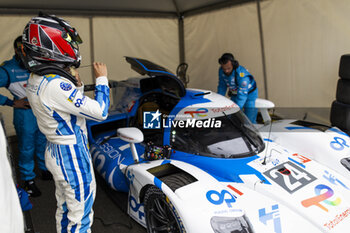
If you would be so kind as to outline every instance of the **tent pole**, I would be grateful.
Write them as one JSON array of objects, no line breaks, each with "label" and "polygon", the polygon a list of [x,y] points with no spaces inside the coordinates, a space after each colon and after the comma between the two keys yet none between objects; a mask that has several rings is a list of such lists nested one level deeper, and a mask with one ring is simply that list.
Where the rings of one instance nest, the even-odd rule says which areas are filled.
[{"label": "tent pole", "polygon": [[0,14],[3,15],[29,15],[27,16],[37,15],[40,10],[41,10],[47,13],[52,14],[63,16],[84,16],[88,17],[97,16],[101,16],[106,17],[104,16],[127,17],[136,17],[157,18],[173,18],[177,16],[177,14],[173,12],[159,12],[145,11],[111,10],[104,10],[92,9],[88,10],[74,9],[70,8],[70,9],[40,8],[29,8],[25,9],[17,8],[8,8],[0,6]]},{"label": "tent pole", "polygon": [[184,17],[182,16],[181,15],[178,19],[179,41],[179,58],[180,64],[185,62],[185,49],[184,32]]},{"label": "tent pole", "polygon": [[178,20],[178,27],[179,45],[179,64],[184,63],[185,61],[185,57],[184,32],[184,15],[182,14],[180,9],[176,0],[173,0],[174,7],[175,7]]},{"label": "tent pole", "polygon": [[[94,46],[93,25],[93,16],[90,16],[89,19],[90,36],[90,51],[91,55],[90,53],[91,64],[95,61],[95,55]],[[95,67],[91,66],[92,82],[92,83],[96,83],[96,79],[92,76],[94,76],[94,68]]]},{"label": "tent pole", "polygon": [[263,31],[262,20],[260,2],[262,0],[256,0],[257,6],[258,22],[259,26],[259,30],[261,47],[262,63],[263,73],[264,83],[265,99],[268,99],[268,86],[266,68],[266,62],[265,53],[264,42]]},{"label": "tent pole", "polygon": [[[177,0],[173,0],[174,7],[175,7],[178,20],[178,31],[179,49],[179,65],[177,68],[176,73],[177,73],[180,66],[180,64],[185,63],[185,48],[184,29],[184,16],[181,12],[181,10],[178,5]],[[179,77],[183,83],[186,88],[187,86],[187,84],[186,77]]]},{"label": "tent pole", "polygon": [[[186,63],[185,52],[185,47],[184,30],[184,16],[182,15],[178,17],[178,26],[179,44],[179,58],[180,64]],[[183,83],[186,88],[187,86],[187,82],[188,84],[189,80],[187,80],[186,75],[184,77],[180,77],[180,78]],[[180,65],[179,65],[177,69],[179,69]],[[176,72],[178,72],[177,70]]]}]

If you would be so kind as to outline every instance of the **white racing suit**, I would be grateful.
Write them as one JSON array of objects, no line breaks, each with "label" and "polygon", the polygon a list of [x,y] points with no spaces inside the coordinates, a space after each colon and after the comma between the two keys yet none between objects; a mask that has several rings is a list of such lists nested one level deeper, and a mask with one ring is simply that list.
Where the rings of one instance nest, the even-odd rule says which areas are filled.
[{"label": "white racing suit", "polygon": [[40,76],[32,74],[28,80],[27,91],[27,96],[37,120],[40,130],[46,137],[48,141],[45,154],[45,160],[47,168],[53,175],[56,188],[57,209],[56,218],[57,232],[91,232],[90,228],[93,220],[93,213],[92,206],[94,201],[96,190],[96,184],[91,160],[91,156],[88,149],[87,135],[85,122],[85,118],[100,121],[107,118],[109,103],[109,90],[107,77],[100,77],[96,79],[95,100],[91,99],[83,94],[83,87],[77,88],[68,80],[58,75],[50,75]]}]

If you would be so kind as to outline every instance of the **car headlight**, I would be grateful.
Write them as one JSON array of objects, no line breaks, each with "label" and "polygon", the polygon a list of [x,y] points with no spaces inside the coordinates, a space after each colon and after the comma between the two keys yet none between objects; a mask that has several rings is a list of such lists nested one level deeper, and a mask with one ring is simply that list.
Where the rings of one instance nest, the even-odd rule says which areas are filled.
[{"label": "car headlight", "polygon": [[252,226],[248,219],[244,214],[243,216],[237,217],[223,217],[215,216],[211,218],[211,225],[215,233],[254,233]]},{"label": "car headlight", "polygon": [[341,163],[344,167],[350,171],[350,157],[346,158],[341,159]]}]

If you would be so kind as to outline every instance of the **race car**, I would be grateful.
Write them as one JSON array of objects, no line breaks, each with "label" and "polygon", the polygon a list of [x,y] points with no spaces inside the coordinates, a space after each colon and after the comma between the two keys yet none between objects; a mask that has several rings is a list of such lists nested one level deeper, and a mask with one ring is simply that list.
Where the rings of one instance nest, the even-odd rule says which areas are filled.
[{"label": "race car", "polygon": [[[95,169],[112,189],[127,194],[127,213],[150,232],[229,233],[244,233],[347,232],[350,226],[350,191],[349,150],[350,140],[348,136],[336,128],[327,127],[302,121],[280,121],[257,125],[253,125],[235,103],[225,97],[210,91],[195,89],[186,89],[180,80],[168,70],[147,60],[130,57],[126,57],[132,68],[144,77],[130,79],[113,84],[114,103],[110,110],[108,119],[102,122],[91,121],[87,123],[91,153]],[[262,99],[257,105],[266,114],[267,106]]]}]

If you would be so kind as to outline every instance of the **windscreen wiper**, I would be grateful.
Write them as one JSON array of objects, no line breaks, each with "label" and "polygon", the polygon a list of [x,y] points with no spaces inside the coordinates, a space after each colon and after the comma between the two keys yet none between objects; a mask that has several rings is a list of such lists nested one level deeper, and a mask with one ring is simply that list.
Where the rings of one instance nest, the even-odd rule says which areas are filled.
[{"label": "windscreen wiper", "polygon": [[229,120],[231,124],[239,130],[248,140],[256,149],[257,152],[258,150],[259,145],[257,145],[257,144],[249,133],[247,133],[247,130],[243,127],[241,123],[239,125],[230,118],[229,118],[225,112],[223,112],[223,113],[228,120]]}]

